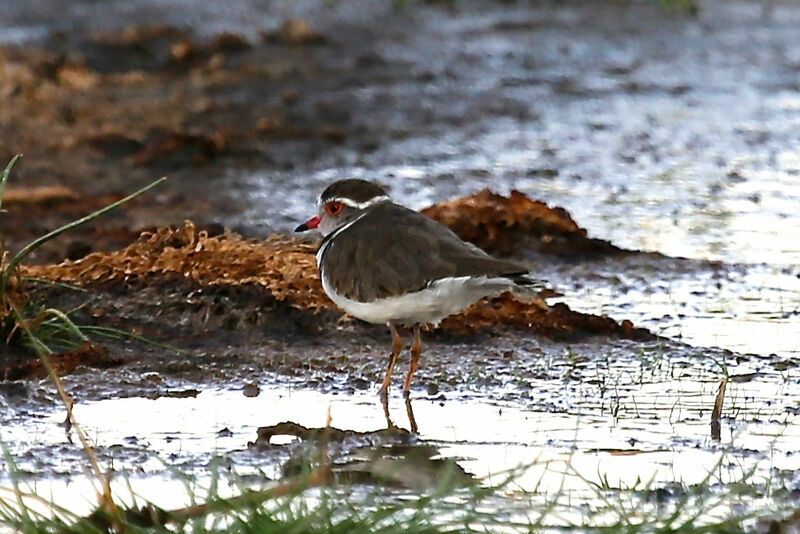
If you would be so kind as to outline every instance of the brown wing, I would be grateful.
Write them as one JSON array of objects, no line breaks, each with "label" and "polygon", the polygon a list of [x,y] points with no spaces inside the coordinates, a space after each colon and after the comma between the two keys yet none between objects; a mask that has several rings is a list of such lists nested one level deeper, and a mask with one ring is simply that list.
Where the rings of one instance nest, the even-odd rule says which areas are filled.
[{"label": "brown wing", "polygon": [[419,213],[393,203],[385,203],[377,206],[331,241],[322,255],[322,272],[336,292],[348,298],[364,302],[423,289],[434,280],[450,277],[492,275],[513,278],[524,277],[528,269],[518,264],[493,258],[473,245],[464,242],[448,228]]}]

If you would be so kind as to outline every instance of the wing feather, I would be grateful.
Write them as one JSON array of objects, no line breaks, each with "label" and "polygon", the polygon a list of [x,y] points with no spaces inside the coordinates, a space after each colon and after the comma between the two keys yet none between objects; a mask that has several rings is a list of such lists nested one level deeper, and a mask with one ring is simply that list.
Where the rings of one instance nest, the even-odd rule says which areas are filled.
[{"label": "wing feather", "polygon": [[345,231],[330,242],[322,258],[324,275],[337,293],[351,299],[364,302],[420,290],[436,280],[451,277],[474,276],[490,276],[507,277],[516,282],[525,284],[528,269],[517,263],[496,259],[473,245],[464,242],[448,228],[417,212],[392,203],[378,204]]}]

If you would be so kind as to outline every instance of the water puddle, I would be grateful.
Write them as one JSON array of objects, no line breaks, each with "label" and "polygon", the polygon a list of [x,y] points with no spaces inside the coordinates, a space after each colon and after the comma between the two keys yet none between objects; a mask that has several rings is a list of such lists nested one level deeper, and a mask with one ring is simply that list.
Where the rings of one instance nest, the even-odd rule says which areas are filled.
[{"label": "water puddle", "polygon": [[[609,315],[618,319],[628,319],[666,337],[673,338],[697,347],[719,347],[738,352],[796,358],[800,351],[800,278],[793,271],[765,265],[701,267],[673,271],[664,266],[665,272],[647,275],[647,270],[661,268],[651,264],[622,270],[606,265],[593,265],[577,270],[573,277],[572,291],[562,299],[572,308],[588,313]],[[592,283],[581,283],[580,276],[591,273]]]},{"label": "water puddle", "polygon": [[[467,473],[493,481],[507,471],[527,466],[515,479],[521,492],[563,493],[586,500],[595,498],[597,484],[630,490],[648,480],[652,489],[677,482],[690,486],[711,477],[722,484],[737,482],[747,473],[751,483],[770,480],[770,484],[795,488],[800,481],[788,474],[800,470],[800,455],[795,453],[800,436],[796,407],[800,404],[800,377],[795,368],[783,374],[767,373],[757,360],[740,366],[728,384],[720,441],[711,438],[710,415],[720,382],[698,376],[691,362],[674,361],[653,368],[648,376],[622,365],[592,373],[590,364],[579,382],[554,385],[552,380],[533,380],[515,401],[489,401],[466,394],[411,400],[411,414],[420,432],[412,444],[432,446],[436,458],[453,458]],[[171,484],[170,468],[206,479],[209,466],[220,465],[241,475],[262,474],[278,479],[284,465],[304,445],[294,437],[274,437],[269,446],[247,447],[256,440],[258,428],[289,421],[311,428],[324,427],[329,409],[334,427],[354,432],[372,432],[388,428],[386,417],[374,392],[327,394],[308,389],[267,386],[255,397],[245,396],[242,391],[205,390],[190,398],[127,398],[78,403],[74,412],[95,445],[102,461],[120,474],[139,496],[165,507],[185,505],[184,498],[164,489]],[[79,448],[66,442],[61,410],[48,410],[4,428],[0,433],[30,485],[72,509],[91,506],[89,493],[73,491],[88,484],[79,473],[85,461]],[[381,445],[379,440],[344,442],[335,450],[333,461],[345,461],[366,446]],[[409,413],[401,398],[390,398],[389,412],[393,425],[410,429]]]}]

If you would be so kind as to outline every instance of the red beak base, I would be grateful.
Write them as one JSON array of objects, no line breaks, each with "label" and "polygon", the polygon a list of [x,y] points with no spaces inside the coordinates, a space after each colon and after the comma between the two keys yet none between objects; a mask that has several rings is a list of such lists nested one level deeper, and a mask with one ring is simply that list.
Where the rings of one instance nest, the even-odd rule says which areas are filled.
[{"label": "red beak base", "polygon": [[304,223],[299,225],[295,230],[295,232],[304,232],[309,230],[318,228],[318,227],[322,219],[318,216],[315,216]]}]

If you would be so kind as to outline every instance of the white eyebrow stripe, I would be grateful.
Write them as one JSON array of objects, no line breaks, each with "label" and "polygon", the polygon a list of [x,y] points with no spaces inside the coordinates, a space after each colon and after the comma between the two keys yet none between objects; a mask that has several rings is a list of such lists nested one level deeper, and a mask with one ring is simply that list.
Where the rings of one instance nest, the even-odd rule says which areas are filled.
[{"label": "white eyebrow stripe", "polygon": [[382,196],[378,196],[364,202],[356,202],[351,199],[340,197],[336,197],[327,199],[326,203],[335,202],[339,202],[349,207],[357,209],[364,209],[373,205],[390,200],[389,196],[383,195]]}]

